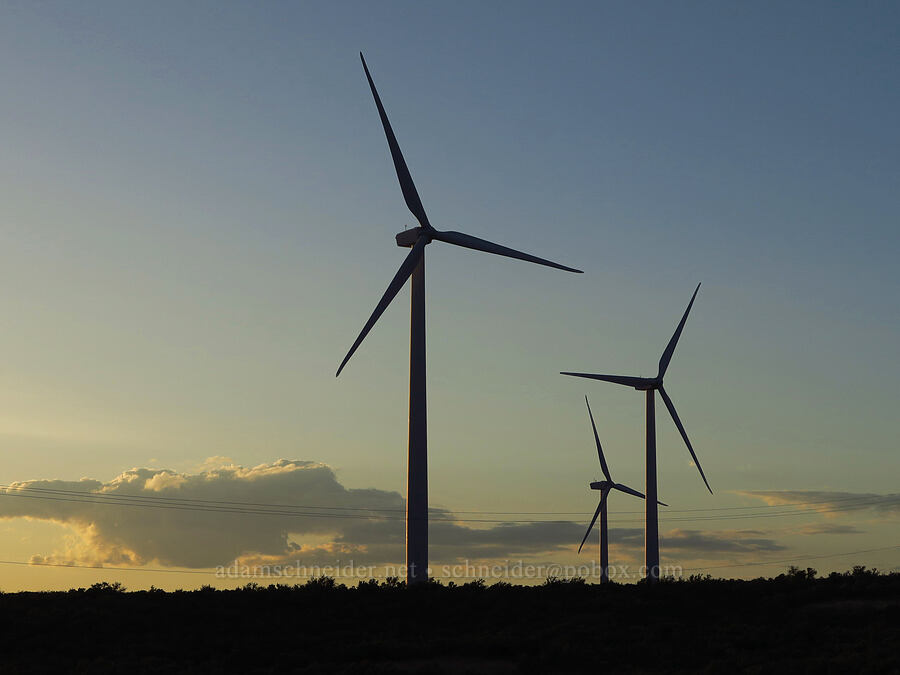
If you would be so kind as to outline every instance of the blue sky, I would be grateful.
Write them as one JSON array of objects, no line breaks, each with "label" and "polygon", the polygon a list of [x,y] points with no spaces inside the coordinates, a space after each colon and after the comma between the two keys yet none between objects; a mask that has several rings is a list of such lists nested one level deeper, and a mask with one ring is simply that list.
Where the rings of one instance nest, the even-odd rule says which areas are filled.
[{"label": "blue sky", "polygon": [[[249,467],[283,457],[327,463],[347,487],[404,491],[408,329],[404,291],[336,381],[333,372],[403,257],[392,236],[410,224],[359,60],[363,49],[432,222],[582,268],[576,276],[437,244],[428,253],[430,484],[433,503],[453,509],[593,511],[586,483],[597,474],[582,397],[589,393],[613,470],[629,483],[642,483],[642,400],[637,392],[562,378],[558,370],[651,374],[696,282],[704,282],[666,381],[717,495],[707,495],[670,421],[659,420],[660,494],[688,509],[753,504],[735,490],[808,490],[893,493],[900,464],[892,421],[898,400],[898,167],[897,6],[892,3],[465,3],[113,3],[14,3],[0,21],[0,139],[0,302],[2,306],[0,401],[1,482],[89,476],[105,482],[132,466],[192,472],[212,455]],[[795,552],[841,552],[896,536],[896,524],[880,519],[854,538],[780,539]],[[46,551],[9,542],[6,559]]]}]

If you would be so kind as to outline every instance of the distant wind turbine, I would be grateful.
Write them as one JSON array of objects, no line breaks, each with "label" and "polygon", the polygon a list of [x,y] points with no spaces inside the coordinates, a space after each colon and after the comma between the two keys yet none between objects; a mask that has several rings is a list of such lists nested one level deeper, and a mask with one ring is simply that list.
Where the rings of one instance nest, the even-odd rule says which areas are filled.
[{"label": "distant wind turbine", "polygon": [[[608,551],[607,497],[613,489],[644,499],[645,495],[623,484],[614,482],[612,478],[605,458],[587,397],[585,397],[602,472],[606,480],[602,481],[595,481],[590,483],[591,490],[600,490],[600,501],[578,550],[580,553],[599,515],[600,519],[600,545],[601,583],[609,582],[608,573],[609,566]],[[657,502],[664,506],[668,505],[661,502]]]},{"label": "distant wind turbine", "polygon": [[654,581],[659,578],[659,559],[656,450],[654,392],[658,390],[676,426],[679,431],[708,490],[712,492],[701,466],[672,401],[663,387],[663,379],[700,286],[698,284],[683,316],[660,359],[657,377],[651,378],[567,372],[561,374],[604,381],[632,387],[646,392],[646,460],[645,553],[646,575],[649,580]]},{"label": "distant wind turbine", "polygon": [[435,230],[430,224],[364,58],[360,52],[363,66],[384,130],[405,202],[421,226],[396,234],[397,246],[412,248],[337,370],[338,375],[406,281],[411,277],[410,376],[406,541],[407,583],[411,584],[428,581],[428,541],[426,381],[425,318],[425,247],[434,240],[573,272],[581,271],[459,232]]}]

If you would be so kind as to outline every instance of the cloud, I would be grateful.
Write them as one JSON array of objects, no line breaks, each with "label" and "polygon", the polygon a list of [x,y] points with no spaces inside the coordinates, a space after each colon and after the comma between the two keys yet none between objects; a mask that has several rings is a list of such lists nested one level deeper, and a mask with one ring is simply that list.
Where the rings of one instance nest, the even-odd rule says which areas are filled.
[{"label": "cloud", "polygon": [[755,530],[704,531],[683,529],[673,529],[661,535],[661,548],[685,554],[701,556],[711,553],[747,553],[764,552],[785,550],[785,547],[773,540],[764,536],[764,532]]},{"label": "cloud", "polygon": [[[106,482],[86,478],[79,481],[37,480],[15,483],[0,490],[0,519],[24,518],[55,522],[69,527],[71,534],[57,551],[36,553],[35,562],[134,566],[151,564],[190,568],[210,568],[238,561],[243,564],[331,565],[352,562],[358,565],[400,565],[405,557],[405,499],[398,492],[375,489],[348,489],[339,483],[332,468],[319,462],[282,459],[247,469],[224,457],[212,458],[190,473],[153,468],[134,468]],[[525,559],[554,554],[574,555],[587,523],[567,521],[488,524],[465,520],[445,509],[431,509],[429,528],[430,561],[437,564],[484,560]],[[685,559],[720,554],[753,553],[784,550],[782,545],[758,530],[707,531],[676,529],[661,534],[661,548]],[[643,529],[610,526],[611,555],[619,559],[640,560],[644,539]],[[762,499],[790,499],[785,493],[758,493]]]},{"label": "cloud", "polygon": [[[693,555],[702,556],[709,553],[778,551],[786,548],[765,535],[770,533],[757,530],[733,530],[705,531],[676,528],[660,534],[660,547],[665,551],[676,551],[681,555]],[[610,530],[610,543],[635,548],[643,548],[644,534],[643,529],[631,528],[620,530]]]},{"label": "cloud", "polygon": [[815,523],[802,526],[792,531],[791,533],[802,535],[813,535],[830,534],[834,535],[861,534],[865,532],[852,525],[841,525],[833,523]]},{"label": "cloud", "polygon": [[835,491],[794,490],[782,491],[743,491],[736,493],[763,500],[770,506],[780,506],[787,505],[824,514],[828,516],[834,516],[848,512],[873,511],[880,515],[892,516],[900,514],[900,494],[894,493],[890,494],[858,493]]},{"label": "cloud", "polygon": [[[405,552],[405,499],[397,492],[374,489],[348,489],[339,484],[331,467],[317,462],[280,460],[246,469],[219,457],[207,461],[194,473],[177,473],[169,470],[138,468],[127,471],[106,483],[86,478],[79,481],[39,480],[15,483],[0,491],[0,519],[25,518],[56,522],[70,527],[74,533],[63,550],[32,558],[40,562],[140,565],[150,563],[191,568],[210,568],[240,559],[332,565],[338,558],[368,564],[401,563]],[[432,508],[429,532],[431,558],[436,562],[526,555],[570,549],[580,540],[584,526],[569,521],[501,524],[491,527],[471,527],[445,510]]]}]

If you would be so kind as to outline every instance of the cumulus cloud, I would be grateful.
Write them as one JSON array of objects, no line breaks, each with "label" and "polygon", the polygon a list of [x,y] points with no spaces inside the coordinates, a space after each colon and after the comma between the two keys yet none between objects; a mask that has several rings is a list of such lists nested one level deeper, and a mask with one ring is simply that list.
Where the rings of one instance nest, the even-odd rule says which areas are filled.
[{"label": "cumulus cloud", "polygon": [[[106,482],[87,478],[79,481],[33,480],[0,487],[0,519],[25,518],[64,524],[73,533],[59,550],[35,553],[34,562],[135,566],[151,564],[190,568],[211,568],[239,561],[243,564],[271,564],[332,565],[339,561],[367,565],[401,565],[405,555],[405,499],[400,493],[376,489],[348,489],[339,483],[331,467],[314,461],[281,460],[248,468],[215,456],[190,473],[151,468],[134,468]],[[431,509],[429,528],[430,561],[440,564],[469,560],[525,559],[557,553],[574,554],[587,522],[568,521],[490,524],[464,520],[446,509]],[[756,530],[708,531],[677,529],[661,534],[661,547],[685,559],[716,554],[750,554],[784,549],[775,540]],[[639,559],[644,537],[643,528],[618,528],[610,524],[610,543],[619,559]],[[753,493],[767,499],[790,499],[783,493]],[[814,502],[807,492],[801,499]]]},{"label": "cumulus cloud", "polygon": [[798,490],[784,490],[782,491],[743,491],[738,494],[760,499],[770,506],[791,506],[832,516],[848,512],[872,511],[878,514],[887,516],[900,514],[900,494],[895,493],[885,494],[832,491]]},{"label": "cumulus cloud", "polygon": [[[138,565],[150,563],[193,568],[215,567],[239,559],[330,565],[338,559],[374,564],[403,562],[405,545],[405,499],[397,492],[374,489],[347,489],[339,483],[330,467],[316,462],[282,460],[249,468],[226,463],[228,458],[212,458],[194,473],[178,473],[167,470],[138,468],[127,471],[108,482],[86,479],[79,481],[39,480],[15,483],[0,491],[0,518],[28,518],[63,523],[78,535],[70,538],[64,550],[33,557],[38,562]],[[446,510],[431,509],[430,550],[434,562],[534,554],[571,548],[580,538],[582,525],[570,522],[512,523],[483,528],[469,526]]]}]

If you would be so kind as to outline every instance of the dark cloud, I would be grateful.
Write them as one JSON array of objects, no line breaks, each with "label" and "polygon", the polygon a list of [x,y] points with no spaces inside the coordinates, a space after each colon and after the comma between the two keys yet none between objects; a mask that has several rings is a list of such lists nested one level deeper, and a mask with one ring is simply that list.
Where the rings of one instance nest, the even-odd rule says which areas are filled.
[{"label": "dark cloud", "polygon": [[519,524],[502,524],[486,529],[474,529],[466,528],[450,523],[433,523],[430,527],[429,539],[432,543],[431,550],[434,556],[441,559],[460,558],[482,558],[487,559],[567,549],[577,545],[584,533],[584,525],[569,521]]},{"label": "dark cloud", "polygon": [[695,555],[699,557],[709,553],[747,553],[785,550],[786,547],[782,546],[772,539],[762,536],[766,533],[755,530],[706,531],[679,529],[675,529],[662,534],[660,546],[666,550],[676,551],[683,555]]},{"label": "dark cloud", "polygon": [[[338,482],[331,467],[315,462],[282,460],[249,468],[232,465],[208,468],[193,474],[146,468],[128,470],[107,483],[86,479],[79,481],[40,480],[15,483],[0,491],[0,519],[22,517],[61,523],[73,529],[78,535],[65,550],[35,557],[35,561],[130,565],[154,563],[191,568],[216,567],[240,558],[307,564],[330,564],[341,558],[371,564],[403,562],[405,546],[405,500],[399,493],[374,489],[347,489]],[[583,525],[569,522],[505,524],[484,528],[471,527],[445,510],[431,509],[430,550],[434,562],[527,555],[570,548],[580,540]],[[235,506],[235,502],[251,505],[298,505],[292,509],[267,506]],[[262,509],[271,513],[245,513]]]},{"label": "dark cloud", "polygon": [[[127,471],[108,482],[89,479],[78,481],[38,480],[16,483],[0,490],[0,519],[27,518],[56,522],[70,527],[74,533],[62,550],[35,554],[34,561],[63,563],[129,565],[157,564],[191,568],[212,568],[239,560],[251,564],[333,565],[338,561],[367,565],[399,565],[405,556],[405,499],[397,492],[374,489],[348,489],[339,483],[331,467],[317,462],[281,460],[250,468],[212,463],[192,474],[159,469],[138,468]],[[432,509],[429,527],[429,555],[435,565],[466,560],[526,559],[557,552],[573,555],[587,523],[570,521],[488,524],[462,520],[445,509]],[[685,558],[722,554],[780,551],[785,547],[757,530],[709,531],[675,529],[661,535],[661,548]],[[639,559],[643,548],[644,528],[619,528],[610,525],[610,546],[619,559]],[[785,503],[816,501],[825,493],[749,493],[760,498]]]},{"label": "dark cloud", "polygon": [[[706,531],[682,529],[674,529],[660,533],[660,547],[664,554],[676,554],[682,558],[696,557],[701,558],[707,557],[711,554],[728,553],[753,553],[785,550],[784,546],[768,536],[768,532],[747,529],[737,530]],[[617,553],[621,557],[641,560],[644,542],[644,530],[637,528],[624,528],[622,529],[610,529],[610,545],[619,547]]]},{"label": "dark cloud", "polygon": [[865,532],[852,525],[843,525],[832,523],[815,523],[802,526],[793,532],[802,535],[819,535],[826,534],[835,535],[862,534]]}]

